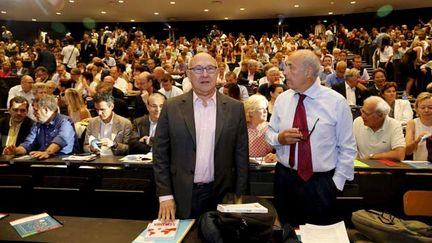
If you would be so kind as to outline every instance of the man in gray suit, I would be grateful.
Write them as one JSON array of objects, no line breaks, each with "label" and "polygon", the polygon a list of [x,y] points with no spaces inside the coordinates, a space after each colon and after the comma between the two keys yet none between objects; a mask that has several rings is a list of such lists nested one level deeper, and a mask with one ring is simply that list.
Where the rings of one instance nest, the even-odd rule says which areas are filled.
[{"label": "man in gray suit", "polygon": [[206,53],[200,53],[192,58],[187,74],[192,84],[193,90],[185,94],[172,98],[166,102],[160,116],[153,145],[154,173],[156,185],[156,192],[159,199],[160,205],[158,218],[162,220],[172,220],[176,218],[196,218],[206,211],[213,210],[227,192],[234,192],[238,195],[246,194],[248,187],[248,138],[244,110],[242,103],[220,93],[215,90],[218,71],[216,60]]},{"label": "man in gray suit", "polygon": [[150,152],[157,125],[161,110],[166,99],[166,97],[160,93],[154,93],[149,96],[148,101],[147,108],[149,112],[149,115],[145,115],[141,117],[137,118],[133,121],[133,130],[131,138],[129,142],[129,148],[130,154],[144,154]]},{"label": "man in gray suit", "polygon": [[132,125],[129,120],[116,114],[113,112],[114,106],[114,97],[110,94],[100,93],[93,98],[95,109],[98,113],[98,117],[91,118],[87,127],[84,145],[84,151],[89,152],[89,151],[99,153],[103,156],[106,155],[123,155],[127,154],[129,148],[128,144],[132,129]]}]

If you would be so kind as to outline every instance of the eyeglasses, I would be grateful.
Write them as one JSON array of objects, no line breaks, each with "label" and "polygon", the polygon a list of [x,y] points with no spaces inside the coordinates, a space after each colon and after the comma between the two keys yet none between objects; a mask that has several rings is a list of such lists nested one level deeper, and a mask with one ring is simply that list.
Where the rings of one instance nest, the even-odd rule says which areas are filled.
[{"label": "eyeglasses", "polygon": [[188,69],[191,70],[196,74],[202,74],[204,73],[204,69],[208,74],[212,74],[216,73],[217,69],[217,66],[209,65],[211,66],[202,67],[204,66],[196,66]]},{"label": "eyeglasses", "polygon": [[314,124],[311,130],[310,131],[306,130],[300,129],[300,132],[308,132],[308,133],[307,137],[302,139],[303,140],[309,140],[310,138],[310,137],[315,129],[316,125],[319,120],[319,119],[318,117]]}]

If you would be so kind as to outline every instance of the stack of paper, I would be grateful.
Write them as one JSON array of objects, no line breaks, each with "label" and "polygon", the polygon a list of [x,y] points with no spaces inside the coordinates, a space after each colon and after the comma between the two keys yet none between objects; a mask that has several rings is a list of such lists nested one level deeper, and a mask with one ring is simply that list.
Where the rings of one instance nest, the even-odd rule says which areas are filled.
[{"label": "stack of paper", "polygon": [[323,226],[308,224],[304,225],[300,225],[300,234],[302,243],[317,243],[315,242],[324,243],[349,243],[349,240],[345,226],[343,221],[332,225]]},{"label": "stack of paper", "polygon": [[10,223],[15,229],[21,237],[25,237],[57,228],[64,226],[54,218],[46,213],[40,214],[23,218],[12,221]]},{"label": "stack of paper", "polygon": [[147,163],[151,162],[152,158],[152,153],[150,152],[146,154],[134,154],[128,155],[120,159],[120,161],[124,162],[133,163]]},{"label": "stack of paper", "polygon": [[91,161],[96,159],[97,157],[97,155],[95,154],[90,154],[88,155],[71,155],[67,157],[62,158],[62,160],[67,161]]},{"label": "stack of paper", "polygon": [[217,209],[219,212],[230,213],[268,213],[268,209],[260,204],[261,203],[248,203],[246,204],[218,204]]}]

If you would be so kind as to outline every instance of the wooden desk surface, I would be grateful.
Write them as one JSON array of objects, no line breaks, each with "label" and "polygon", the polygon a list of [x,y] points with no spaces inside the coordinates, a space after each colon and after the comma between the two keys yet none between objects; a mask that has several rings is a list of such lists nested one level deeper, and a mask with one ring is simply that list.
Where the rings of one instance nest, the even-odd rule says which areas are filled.
[{"label": "wooden desk surface", "polygon": [[[132,242],[146,227],[149,221],[116,219],[98,218],[59,216],[54,217],[65,225],[63,227],[31,236],[22,239],[15,230],[9,223],[10,221],[28,216],[27,214],[12,214],[7,217],[0,220],[0,242],[5,241],[9,242],[13,241],[36,242],[56,242],[58,243],[65,242],[69,243],[74,242],[83,243],[92,242],[96,243],[100,242],[107,243],[111,243]],[[183,242],[200,242],[197,235],[196,223]]]}]

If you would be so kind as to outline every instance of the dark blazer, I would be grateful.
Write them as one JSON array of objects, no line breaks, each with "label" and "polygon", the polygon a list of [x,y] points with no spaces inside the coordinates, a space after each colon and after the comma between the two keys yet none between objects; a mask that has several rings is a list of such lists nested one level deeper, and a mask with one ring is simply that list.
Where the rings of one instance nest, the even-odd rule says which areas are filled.
[{"label": "dark blazer", "polygon": [[367,89],[368,95],[371,96],[379,96],[380,94],[380,90],[377,89],[375,85],[373,85]]},{"label": "dark blazer", "polygon": [[145,154],[149,152],[151,148],[151,146],[150,146],[145,143],[143,143],[139,142],[139,139],[150,134],[150,124],[149,117],[150,116],[147,115],[140,117],[133,120],[133,128],[131,137],[129,141],[129,153],[132,154]]},{"label": "dark blazer", "polygon": [[96,47],[90,40],[88,44],[87,43],[87,48],[85,48],[85,43],[83,42],[80,43],[80,58],[81,62],[88,63],[90,62],[92,58],[96,55]]},{"label": "dark blazer", "polygon": [[[17,146],[24,142],[25,139],[30,132],[33,122],[29,117],[26,117],[21,125],[20,129],[18,133],[17,140],[15,145]],[[5,147],[10,126],[9,125],[10,116],[8,114],[7,116],[0,118],[0,130],[1,138],[0,136],[2,150],[0,151],[3,151],[4,147]]]},{"label": "dark blazer", "polygon": [[[248,77],[248,71],[241,71],[238,76],[238,84],[243,85],[247,85],[249,84]],[[264,74],[258,71],[254,73],[254,81],[261,79],[264,75]]]},{"label": "dark blazer", "polygon": [[[29,69],[25,67],[23,67],[23,68],[20,75],[19,76],[20,77],[25,75],[29,75],[30,73]],[[17,76],[18,76],[17,74],[17,69],[15,68],[13,69],[12,70],[13,74]]]},{"label": "dark blazer", "polygon": [[[178,218],[187,218],[191,215],[192,197],[196,157],[196,137],[193,104],[193,91],[189,92],[166,101],[160,115],[153,145],[153,165],[157,196],[173,195],[176,203],[176,213]],[[244,110],[242,103],[222,94],[216,92],[217,106],[214,157],[214,185],[213,189],[217,202],[221,202],[224,195],[229,192],[234,192],[240,195],[248,193],[248,169],[249,165],[248,148],[248,136]]]},{"label": "dark blazer", "polygon": [[[356,88],[355,91],[356,100],[356,104],[357,106],[361,106],[363,105],[363,101],[368,97],[368,93],[367,91],[363,91],[358,88]],[[336,91],[342,95],[346,98],[346,82],[341,82],[343,83],[339,83],[332,86],[332,89]]]},{"label": "dark blazer", "polygon": [[139,94],[135,96],[134,105],[135,103],[135,112],[134,116],[137,117],[139,117],[150,114],[149,113],[147,107],[142,98],[140,94]]}]

